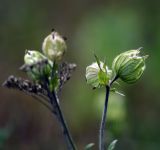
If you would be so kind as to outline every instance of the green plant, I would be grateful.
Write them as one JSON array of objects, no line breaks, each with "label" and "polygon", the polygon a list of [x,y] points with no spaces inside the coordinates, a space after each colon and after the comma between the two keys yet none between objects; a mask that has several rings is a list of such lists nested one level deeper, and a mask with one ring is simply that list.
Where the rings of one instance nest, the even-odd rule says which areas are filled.
[{"label": "green plant", "polygon": [[[106,89],[106,94],[104,106],[100,128],[99,133],[99,150],[105,150],[106,148],[104,138],[104,133],[106,122],[107,112],[108,102],[110,91],[123,95],[114,88],[114,86],[112,89],[113,84],[119,79],[129,84],[134,83],[140,78],[145,69],[145,60],[148,56],[149,55],[144,56],[140,56],[139,54],[140,52],[140,48],[136,50],[130,50],[120,54],[113,60],[112,66],[112,70],[108,69],[108,67],[105,62],[100,61],[98,57],[95,55],[96,62],[95,62],[86,68],[86,80],[88,84],[92,85],[94,89],[96,88],[105,87]],[[118,140],[115,140],[109,145],[108,150],[113,150],[117,141]]]},{"label": "green plant", "polygon": [[13,76],[9,76],[7,80],[3,83],[3,85],[9,88],[17,89],[33,97],[41,103],[51,111],[56,117],[60,124],[67,146],[68,150],[75,150],[76,148],[65,120],[61,109],[60,102],[58,98],[58,94],[61,90],[63,85],[70,79],[72,71],[76,68],[76,64],[72,63],[63,62],[61,63],[60,61],[62,58],[66,50],[66,44],[65,40],[58,32],[52,31],[44,40],[42,48],[42,53],[38,51],[32,50],[26,50],[24,58],[24,65],[20,67],[20,70],[26,72],[29,77],[32,80],[26,80],[21,78],[17,78]]}]

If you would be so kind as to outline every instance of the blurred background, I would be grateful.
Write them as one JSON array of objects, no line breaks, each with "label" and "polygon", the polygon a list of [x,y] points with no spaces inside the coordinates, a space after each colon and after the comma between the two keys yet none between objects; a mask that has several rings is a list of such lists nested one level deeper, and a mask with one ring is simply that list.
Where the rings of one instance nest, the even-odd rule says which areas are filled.
[{"label": "blurred background", "polygon": [[[44,0],[15,0],[11,1],[7,0],[0,0],[0,85],[10,75],[21,76],[26,78],[28,77],[17,69],[23,64],[23,60],[25,49],[32,49],[41,51],[41,47],[43,40],[50,32],[53,27],[55,29],[67,38],[68,51],[65,57],[65,61],[77,63],[77,68],[69,82],[64,87],[60,95],[61,103],[65,117],[76,143],[80,150],[87,144],[92,142],[96,144],[93,149],[97,150],[99,126],[105,94],[105,89],[94,90],[86,84],[85,77],[85,70],[86,66],[94,62],[93,51],[98,55],[101,60],[106,59],[108,66],[110,66],[114,57],[120,53],[127,50],[143,47],[142,54],[148,54],[149,56],[146,63],[147,67],[143,76],[135,85],[127,85],[123,83],[117,87],[127,96],[123,97],[115,94],[110,94],[109,104],[106,137],[107,145],[114,139],[118,139],[116,150],[160,150],[160,101],[159,97],[160,83],[159,77],[160,75],[159,63],[160,53],[160,1],[154,0],[150,1],[142,0],[81,0],[77,1],[73,0]],[[66,146],[57,121],[47,109],[32,98],[18,91],[6,89],[0,86],[0,149],[5,150],[65,150]]]}]

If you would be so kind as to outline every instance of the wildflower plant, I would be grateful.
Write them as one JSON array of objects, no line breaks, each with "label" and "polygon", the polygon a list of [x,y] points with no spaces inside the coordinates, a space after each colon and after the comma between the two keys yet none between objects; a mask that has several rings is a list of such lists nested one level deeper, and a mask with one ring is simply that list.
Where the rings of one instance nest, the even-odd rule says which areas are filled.
[{"label": "wildflower plant", "polygon": [[[24,64],[20,68],[20,70],[26,73],[31,80],[23,79],[20,77],[16,77],[12,75],[2,84],[8,88],[16,89],[29,95],[33,97],[37,100],[42,104],[54,114],[59,122],[60,126],[61,126],[63,135],[65,139],[68,150],[76,150],[77,148],[73,140],[69,130],[66,123],[63,113],[61,109],[60,102],[58,96],[63,86],[70,78],[72,72],[76,69],[76,64],[61,61],[63,57],[67,50],[66,39],[57,32],[53,30],[44,40],[42,44],[42,51],[32,50],[26,50],[24,57]],[[87,83],[91,85],[93,89],[105,87],[106,91],[106,95],[100,128],[99,133],[99,150],[106,150],[106,147],[104,139],[105,135],[104,134],[106,124],[108,101],[110,92],[114,92],[123,95],[119,92],[116,89],[113,85],[119,79],[129,84],[135,83],[142,75],[145,69],[145,61],[148,56],[141,56],[140,53],[140,48],[136,50],[130,50],[120,54],[114,59],[112,65],[111,69],[107,66],[106,62],[101,61],[95,54],[95,62],[88,66],[87,66],[85,75]],[[107,150],[113,150],[117,141],[116,139],[109,145]],[[89,143],[85,148],[85,150],[91,150],[95,143]]]},{"label": "wildflower plant", "polygon": [[72,71],[76,68],[76,64],[72,63],[63,62],[61,63],[60,61],[65,53],[67,48],[65,38],[62,37],[58,32],[54,31],[52,31],[44,40],[43,44],[42,45],[42,52],[34,50],[27,50],[25,51],[24,60],[24,65],[20,67],[20,70],[24,72],[29,76],[30,80],[23,79],[19,77],[18,78],[13,76],[14,75],[9,76],[7,80],[3,83],[3,86],[10,88],[19,90],[33,97],[41,103],[51,111],[56,117],[59,122],[67,145],[67,149],[70,150],[75,150],[76,148],[65,120],[60,106],[60,102],[58,98],[58,94],[61,90],[64,84],[65,83],[70,79]]},{"label": "wildflower plant", "polygon": [[[136,50],[130,50],[120,54],[113,60],[112,67],[110,70],[108,66],[107,67],[106,62],[104,62],[100,61],[98,57],[95,55],[96,62],[95,62],[90,65],[86,67],[86,79],[87,83],[91,85],[94,88],[92,89],[105,87],[106,89],[106,95],[105,99],[104,108],[101,121],[99,133],[99,150],[106,150],[106,147],[104,139],[104,133],[106,124],[107,112],[108,103],[109,95],[111,91],[117,93],[121,95],[123,95],[123,94],[117,91],[115,87],[112,87],[115,82],[119,79],[120,79],[126,83],[131,84],[136,82],[142,75],[145,69],[145,61],[148,56],[149,55],[141,56],[140,53],[140,49],[142,48],[140,48]],[[115,140],[109,145],[108,150],[113,150],[117,141],[118,140]]]}]

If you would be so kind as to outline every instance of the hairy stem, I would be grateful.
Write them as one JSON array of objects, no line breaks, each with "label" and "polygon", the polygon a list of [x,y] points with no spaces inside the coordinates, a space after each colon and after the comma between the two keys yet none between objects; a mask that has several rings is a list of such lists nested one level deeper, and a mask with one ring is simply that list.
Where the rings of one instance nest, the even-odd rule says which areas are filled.
[{"label": "hairy stem", "polygon": [[104,134],[106,122],[107,111],[108,101],[109,96],[110,88],[109,86],[106,86],[106,94],[104,108],[102,116],[101,124],[100,124],[99,139],[99,150],[105,150],[105,147]]}]

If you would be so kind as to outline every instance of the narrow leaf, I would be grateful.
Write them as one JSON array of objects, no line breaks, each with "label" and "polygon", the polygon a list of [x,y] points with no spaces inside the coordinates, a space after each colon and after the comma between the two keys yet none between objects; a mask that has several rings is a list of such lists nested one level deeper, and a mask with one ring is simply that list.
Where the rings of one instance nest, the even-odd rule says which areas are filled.
[{"label": "narrow leaf", "polygon": [[124,94],[118,91],[115,91],[115,93],[120,95],[121,96],[126,96]]},{"label": "narrow leaf", "polygon": [[106,60],[107,59],[104,59],[104,62],[103,67],[106,71],[106,65],[107,67]]},{"label": "narrow leaf", "polygon": [[91,150],[91,148],[96,144],[92,143],[90,143],[86,145],[84,150]]},{"label": "narrow leaf", "polygon": [[95,54],[94,54],[96,61],[100,69],[101,69],[100,62],[100,61],[97,55]]},{"label": "narrow leaf", "polygon": [[121,96],[126,96],[124,94],[120,92],[115,88],[111,88],[111,90],[110,91],[114,93],[119,94]]},{"label": "narrow leaf", "polygon": [[116,144],[118,140],[113,140],[115,141],[112,141],[108,148],[108,150],[114,150]]}]

